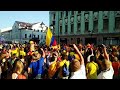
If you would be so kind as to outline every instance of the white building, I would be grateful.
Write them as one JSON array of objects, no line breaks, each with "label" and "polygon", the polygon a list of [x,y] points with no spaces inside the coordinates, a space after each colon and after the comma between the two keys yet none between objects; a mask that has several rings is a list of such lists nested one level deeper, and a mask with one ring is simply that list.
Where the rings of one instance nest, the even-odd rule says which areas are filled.
[{"label": "white building", "polygon": [[4,38],[6,42],[7,40],[9,43],[12,39],[11,38],[12,27],[8,27],[8,28],[1,29],[0,36]]},{"label": "white building", "polygon": [[48,26],[44,26],[42,29],[41,26],[45,23],[42,22],[41,24],[40,22],[36,23],[29,23],[17,21],[15,21],[15,22],[11,29],[3,29],[1,30],[1,34],[5,39],[7,41],[11,41],[13,43],[24,43],[29,42],[30,39],[34,38],[38,38],[40,40],[39,43],[45,43],[45,40],[46,32],[45,32],[47,28],[46,27]]}]

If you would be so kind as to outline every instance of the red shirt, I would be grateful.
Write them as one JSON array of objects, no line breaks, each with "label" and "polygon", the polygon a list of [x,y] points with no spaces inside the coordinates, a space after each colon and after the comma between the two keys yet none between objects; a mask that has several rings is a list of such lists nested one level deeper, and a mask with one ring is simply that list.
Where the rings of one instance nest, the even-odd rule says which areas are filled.
[{"label": "red shirt", "polygon": [[114,75],[118,75],[119,73],[120,63],[118,62],[112,62],[112,64],[114,71]]},{"label": "red shirt", "polygon": [[18,75],[17,79],[28,79],[23,75]]}]

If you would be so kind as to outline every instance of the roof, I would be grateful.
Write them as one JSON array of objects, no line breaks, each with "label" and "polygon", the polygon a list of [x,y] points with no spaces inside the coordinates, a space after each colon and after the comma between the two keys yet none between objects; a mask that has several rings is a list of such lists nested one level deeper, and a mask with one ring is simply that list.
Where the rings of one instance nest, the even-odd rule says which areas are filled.
[{"label": "roof", "polygon": [[22,27],[31,27],[33,25],[30,23],[23,22],[17,21],[15,21],[16,23]]},{"label": "roof", "polygon": [[9,27],[1,29],[1,32],[5,32],[13,30],[12,29],[12,27]]}]

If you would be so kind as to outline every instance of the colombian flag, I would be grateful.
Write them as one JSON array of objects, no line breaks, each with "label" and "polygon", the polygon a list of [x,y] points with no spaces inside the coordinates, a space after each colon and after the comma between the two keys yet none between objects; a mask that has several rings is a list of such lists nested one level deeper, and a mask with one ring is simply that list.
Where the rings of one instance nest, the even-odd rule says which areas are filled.
[{"label": "colombian flag", "polygon": [[49,46],[56,46],[57,44],[57,43],[54,36],[53,35],[50,29],[48,28],[46,36],[46,45]]}]

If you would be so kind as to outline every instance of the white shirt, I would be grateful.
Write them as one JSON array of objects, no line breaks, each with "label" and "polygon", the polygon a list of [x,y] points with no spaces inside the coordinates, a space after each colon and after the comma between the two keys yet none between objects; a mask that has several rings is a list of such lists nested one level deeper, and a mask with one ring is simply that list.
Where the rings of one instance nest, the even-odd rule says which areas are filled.
[{"label": "white shirt", "polygon": [[82,65],[81,66],[81,67],[78,71],[74,72],[71,73],[71,75],[70,79],[88,79],[86,77],[86,73],[84,64]]},{"label": "white shirt", "polygon": [[18,75],[17,73],[13,73],[12,75],[12,79],[17,79]]},{"label": "white shirt", "polygon": [[110,65],[110,70],[106,71],[101,71],[97,78],[100,79],[113,79],[114,70],[113,69],[112,65]]}]

